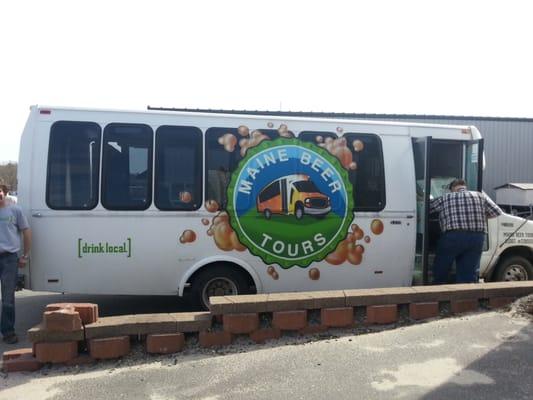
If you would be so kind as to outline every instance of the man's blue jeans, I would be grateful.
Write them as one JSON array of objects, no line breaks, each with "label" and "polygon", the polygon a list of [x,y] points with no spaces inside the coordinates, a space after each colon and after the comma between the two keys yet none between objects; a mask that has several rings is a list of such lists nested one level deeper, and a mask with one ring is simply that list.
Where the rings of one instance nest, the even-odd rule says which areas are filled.
[{"label": "man's blue jeans", "polygon": [[2,301],[1,314],[0,330],[3,336],[7,336],[14,333],[15,315],[15,290],[17,282],[17,277],[18,259],[17,254],[13,253],[9,254],[0,254],[0,270],[1,292]]},{"label": "man's blue jeans", "polygon": [[433,283],[438,284],[444,284],[448,283],[450,270],[454,260],[456,261],[456,283],[474,283],[478,282],[478,273],[480,260],[484,242],[484,232],[450,231],[444,233],[440,238],[437,245],[436,255],[433,267]]}]

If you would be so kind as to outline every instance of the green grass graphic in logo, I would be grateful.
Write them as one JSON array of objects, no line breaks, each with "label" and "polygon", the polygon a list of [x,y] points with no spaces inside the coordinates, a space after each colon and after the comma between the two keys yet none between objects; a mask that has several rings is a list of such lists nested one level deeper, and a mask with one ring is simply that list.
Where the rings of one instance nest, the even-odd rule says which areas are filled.
[{"label": "green grass graphic in logo", "polygon": [[266,141],[249,151],[233,174],[228,190],[228,202],[227,209],[232,227],[236,232],[241,243],[247,247],[252,254],[261,257],[266,264],[278,264],[285,269],[294,266],[306,267],[314,261],[320,261],[335,249],[339,242],[344,239],[353,215],[352,187],[349,181],[347,172],[336,158],[316,145],[293,139],[280,138],[273,141]]}]

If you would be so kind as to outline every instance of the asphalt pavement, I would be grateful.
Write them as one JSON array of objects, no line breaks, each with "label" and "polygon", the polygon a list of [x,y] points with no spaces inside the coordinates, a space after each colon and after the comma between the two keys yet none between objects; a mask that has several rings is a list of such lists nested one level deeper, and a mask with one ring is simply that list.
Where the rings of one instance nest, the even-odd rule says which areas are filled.
[{"label": "asphalt pavement", "polygon": [[[43,368],[40,372],[11,374],[0,379],[0,400],[116,399],[149,399],[154,400],[187,399],[219,400],[228,399],[432,399],[533,399],[533,320],[529,317],[516,315],[509,312],[483,312],[460,317],[440,319],[408,326],[356,335],[346,330],[334,331],[332,335],[300,338],[288,337],[263,345],[252,345],[241,337],[230,347],[215,351],[192,347],[179,354],[168,356],[147,356],[139,343],[134,347],[131,355],[121,360],[74,368],[56,366]],[[51,301],[38,296],[30,296],[19,304],[19,310],[36,309]],[[102,304],[113,309],[115,305],[126,310],[139,306],[139,300],[133,298],[120,305],[114,300],[101,298]],[[151,304],[143,304],[150,310]]]}]

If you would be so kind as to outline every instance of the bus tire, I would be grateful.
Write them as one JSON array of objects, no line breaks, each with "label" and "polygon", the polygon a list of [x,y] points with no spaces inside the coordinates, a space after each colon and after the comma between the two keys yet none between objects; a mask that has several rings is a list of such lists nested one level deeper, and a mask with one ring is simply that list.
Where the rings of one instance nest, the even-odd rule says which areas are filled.
[{"label": "bus tire", "polygon": [[249,288],[246,279],[240,271],[227,265],[219,264],[206,268],[199,272],[192,282],[190,295],[192,303],[195,308],[209,310],[209,303],[208,299],[210,296],[225,295],[232,295],[245,294],[249,292]]},{"label": "bus tire", "polygon": [[263,213],[264,213],[264,217],[268,220],[271,218],[272,214],[271,210],[267,209],[265,209]]},{"label": "bus tire", "polygon": [[521,256],[510,256],[512,257],[505,258],[500,262],[497,268],[495,276],[495,281],[520,281],[533,280],[533,266],[529,260]]},{"label": "bus tire", "polygon": [[301,220],[303,218],[304,214],[304,208],[302,204],[301,203],[297,203],[295,207],[295,216],[297,220]]}]

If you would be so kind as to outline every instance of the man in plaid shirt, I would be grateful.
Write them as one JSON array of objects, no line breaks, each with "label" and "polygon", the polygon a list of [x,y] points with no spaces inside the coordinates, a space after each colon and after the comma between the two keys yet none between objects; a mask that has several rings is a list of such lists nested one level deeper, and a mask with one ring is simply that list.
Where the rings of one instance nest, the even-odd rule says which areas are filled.
[{"label": "man in plaid shirt", "polygon": [[461,179],[456,179],[449,184],[451,192],[431,201],[430,206],[430,213],[438,212],[442,235],[438,241],[436,255],[433,267],[433,283],[438,284],[444,284],[448,283],[450,268],[454,260],[456,261],[456,283],[473,283],[478,281],[479,264],[483,247],[486,228],[486,219],[496,217],[502,214],[502,210],[489,198],[484,193],[467,190],[465,181]]}]

